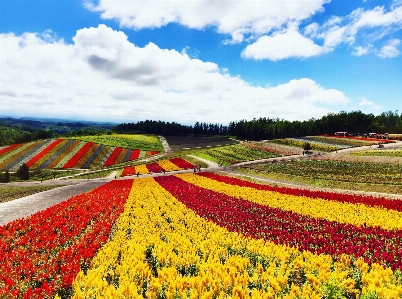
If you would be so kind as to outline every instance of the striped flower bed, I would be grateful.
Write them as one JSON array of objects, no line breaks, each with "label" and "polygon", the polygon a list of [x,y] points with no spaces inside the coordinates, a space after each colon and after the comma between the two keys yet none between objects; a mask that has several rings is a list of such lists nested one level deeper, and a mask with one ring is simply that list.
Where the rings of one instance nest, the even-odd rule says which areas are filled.
[{"label": "striped flower bed", "polygon": [[88,142],[82,147],[81,147],[79,151],[64,165],[63,166],[62,168],[73,168],[85,154],[93,145],[93,143],[92,142]]},{"label": "striped flower bed", "polygon": [[299,298],[396,298],[402,297],[401,230],[401,210],[384,200],[355,195],[355,201],[345,195],[264,186],[214,174],[189,174],[114,181],[93,191],[73,198],[25,220],[18,220],[0,228],[0,250],[5,253],[0,264],[0,298],[59,298],[70,295],[74,298]]},{"label": "striped flower bed", "polygon": [[31,216],[24,220],[17,220],[4,226],[0,227],[0,250],[2,254],[0,258],[0,298],[53,298],[54,294],[66,295],[73,280],[80,270],[89,267],[90,260],[102,244],[107,241],[113,223],[123,210],[123,206],[131,188],[132,181],[127,180],[123,181],[115,181],[84,194],[73,197],[66,201]]},{"label": "striped flower bed", "polygon": [[37,151],[42,149],[42,146],[46,147],[49,143],[48,141],[43,141],[41,142],[33,143],[28,147],[24,150],[18,153],[18,155],[12,158],[7,165],[3,166],[3,170],[6,169],[17,170],[18,166],[23,164],[27,162],[30,158],[27,157],[31,157],[36,154]]},{"label": "striped flower bed", "polygon": [[159,153],[155,151],[144,151],[136,149],[130,149],[118,147],[113,147],[77,140],[58,139],[56,140],[48,140],[14,145],[6,147],[0,149],[0,170],[6,170],[10,169],[16,170],[25,162],[30,169],[91,168],[105,167],[153,155]]},{"label": "striped flower bed", "polygon": [[29,167],[31,167],[32,166],[44,156],[49,152],[56,146],[61,142],[62,142],[62,139],[59,139],[54,141],[50,144],[44,149],[30,160],[25,164]]},{"label": "striped flower bed", "polygon": [[151,172],[155,173],[175,171],[187,169],[191,169],[196,166],[181,158],[174,158],[169,160],[162,160],[154,163],[144,164],[133,166],[126,167],[123,169],[122,176],[128,176],[138,174],[136,173],[143,174],[147,174]]}]

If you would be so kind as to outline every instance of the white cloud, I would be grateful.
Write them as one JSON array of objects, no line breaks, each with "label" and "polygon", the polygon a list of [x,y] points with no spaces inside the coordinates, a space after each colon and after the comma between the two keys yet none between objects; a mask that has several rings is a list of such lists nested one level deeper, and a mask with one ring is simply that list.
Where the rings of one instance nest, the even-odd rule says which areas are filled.
[{"label": "white cloud", "polygon": [[[371,10],[365,10],[361,8],[355,10],[345,17],[333,17],[320,27],[316,25],[307,25],[304,32],[314,38],[318,38],[324,40],[324,47],[330,52],[338,46],[345,43],[353,46],[353,54],[358,56],[366,54],[373,48],[371,52],[375,52],[375,44],[386,36],[389,36],[393,33],[402,29],[402,5],[391,5],[390,11],[386,11],[385,6],[376,7]],[[395,57],[395,48],[388,47],[383,50],[394,53],[386,57]]]},{"label": "white cloud", "polygon": [[93,4],[91,0],[87,0],[86,5],[90,10],[100,12],[103,19],[114,19],[118,21],[120,26],[137,29],[161,27],[169,23],[178,23],[190,28],[201,29],[211,26],[215,27],[219,33],[232,35],[232,42],[241,42],[245,34],[258,35],[266,34],[273,29],[280,28],[290,22],[305,20],[323,9],[323,5],[331,0],[301,0],[297,1],[291,0],[274,1],[260,0],[221,0],[217,1],[203,0],[184,1],[180,0],[134,0],[128,1],[100,0],[98,4]]},{"label": "white cloud", "polygon": [[290,27],[287,31],[274,34],[271,36],[262,36],[254,43],[246,47],[242,53],[242,57],[256,59],[256,60],[267,59],[275,61],[291,57],[305,58],[322,54],[324,51],[321,47],[317,45],[311,40],[301,35],[295,27]]},{"label": "white cloud", "polygon": [[398,48],[399,45],[401,41],[398,39],[393,39],[389,41],[388,42],[388,43],[381,48],[378,54],[379,57],[384,58],[391,58],[399,56],[400,52]]},{"label": "white cloud", "polygon": [[370,44],[369,46],[365,47],[357,46],[354,50],[352,54],[356,56],[362,56],[368,54],[371,48]]},{"label": "white cloud", "polygon": [[380,108],[381,108],[381,107],[377,105],[373,102],[369,100],[365,99],[367,98],[362,98],[360,102],[357,104],[360,106],[365,107],[376,110]]},{"label": "white cloud", "polygon": [[277,117],[291,120],[322,116],[328,112],[324,105],[338,105],[350,101],[341,91],[324,88],[311,79],[303,78],[272,87],[265,88],[252,86],[240,78],[231,76],[227,71],[212,63],[190,58],[185,52],[162,49],[151,43],[141,48],[129,42],[125,34],[100,24],[99,28],[86,28],[79,30],[73,40],[75,44],[69,45],[58,39],[47,40],[35,33],[26,33],[20,36],[12,34],[0,34],[0,43],[2,47],[0,54],[0,98],[2,114],[63,117],[94,120],[129,121],[153,119],[193,124],[197,121],[227,123],[232,120],[249,119],[256,117]]}]

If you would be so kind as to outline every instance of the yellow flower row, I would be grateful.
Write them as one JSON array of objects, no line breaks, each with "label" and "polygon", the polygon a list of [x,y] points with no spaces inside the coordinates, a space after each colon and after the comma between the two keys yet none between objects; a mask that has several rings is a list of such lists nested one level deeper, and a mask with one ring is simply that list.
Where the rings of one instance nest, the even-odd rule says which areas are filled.
[{"label": "yellow flower row", "polygon": [[146,166],[146,164],[139,164],[141,165],[136,165],[135,168],[136,173],[142,174],[146,174],[150,172],[149,171]]},{"label": "yellow flower row", "polygon": [[168,160],[162,160],[157,162],[164,170],[168,172],[173,171],[181,170],[182,169],[170,161]]},{"label": "yellow flower row", "polygon": [[353,261],[347,256],[342,256],[339,261],[334,262],[331,256],[314,254],[260,240],[250,239],[236,233],[232,233],[202,218],[184,206],[151,178],[135,179],[123,213],[116,222],[110,241],[102,247],[92,261],[91,266],[85,274],[81,271],[73,282],[74,298],[241,298],[322,298],[331,292],[353,296],[359,294],[358,286],[352,277],[361,277],[362,293],[367,294],[373,290],[382,298],[395,298],[402,294],[402,290],[391,270],[375,265],[371,268],[360,259]]},{"label": "yellow flower row", "polygon": [[288,195],[264,190],[257,190],[253,188],[232,185],[216,181],[212,179],[200,176],[195,176],[191,174],[178,174],[176,176],[187,182],[206,189],[211,190],[231,196],[251,201],[260,204],[313,217],[346,224],[350,224],[360,226],[365,224],[369,226],[377,226],[389,230],[395,230],[402,229],[402,213],[394,210],[389,210],[384,208],[367,206],[363,204],[357,204],[347,203],[301,196]]}]

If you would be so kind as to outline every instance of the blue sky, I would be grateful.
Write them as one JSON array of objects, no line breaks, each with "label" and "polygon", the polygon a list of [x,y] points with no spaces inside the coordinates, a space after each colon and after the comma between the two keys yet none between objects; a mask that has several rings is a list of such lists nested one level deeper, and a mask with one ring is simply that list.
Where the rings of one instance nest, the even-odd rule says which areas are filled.
[{"label": "blue sky", "polygon": [[193,125],[196,121],[226,123],[230,121],[265,117],[295,120],[318,118],[330,112],[349,111],[360,111],[377,115],[385,111],[402,110],[402,1],[350,0],[221,0],[217,1],[205,0],[102,0],[98,1],[66,0],[1,0],[0,8],[0,115],[49,117],[120,122],[132,122],[149,119],[179,122]]}]

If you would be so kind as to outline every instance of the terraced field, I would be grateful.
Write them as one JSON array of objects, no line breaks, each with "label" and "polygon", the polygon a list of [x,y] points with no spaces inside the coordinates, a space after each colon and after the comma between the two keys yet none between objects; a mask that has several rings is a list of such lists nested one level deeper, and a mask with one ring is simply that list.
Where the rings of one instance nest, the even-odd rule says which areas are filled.
[{"label": "terraced field", "polygon": [[[141,158],[148,157],[159,153],[159,151],[133,148],[127,148],[74,139],[57,139],[55,140],[47,140],[13,145],[0,149],[0,170],[17,170],[24,162],[31,170],[40,169],[67,169],[71,168],[86,169],[100,168],[135,160]],[[111,144],[142,145],[146,147],[160,148],[160,145],[154,141],[146,143],[142,140],[149,140],[144,138],[129,139],[125,134],[123,139],[122,137],[111,135],[92,137],[93,141],[104,141]],[[133,142],[122,142],[130,139]],[[149,137],[153,140],[157,137]]]}]

